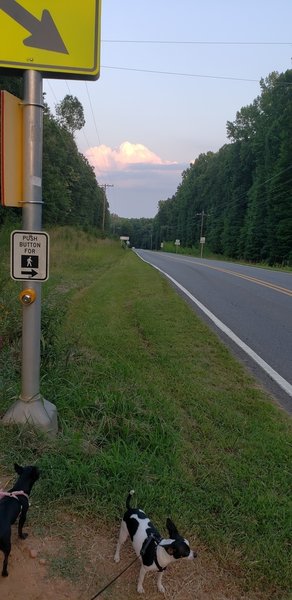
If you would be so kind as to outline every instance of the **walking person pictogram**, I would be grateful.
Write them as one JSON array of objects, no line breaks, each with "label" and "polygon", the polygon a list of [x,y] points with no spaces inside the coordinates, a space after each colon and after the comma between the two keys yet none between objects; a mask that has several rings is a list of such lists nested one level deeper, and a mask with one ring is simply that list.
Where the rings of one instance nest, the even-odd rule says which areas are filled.
[{"label": "walking person pictogram", "polygon": [[37,255],[32,256],[22,255],[21,258],[21,267],[24,268],[39,268],[39,256]]}]

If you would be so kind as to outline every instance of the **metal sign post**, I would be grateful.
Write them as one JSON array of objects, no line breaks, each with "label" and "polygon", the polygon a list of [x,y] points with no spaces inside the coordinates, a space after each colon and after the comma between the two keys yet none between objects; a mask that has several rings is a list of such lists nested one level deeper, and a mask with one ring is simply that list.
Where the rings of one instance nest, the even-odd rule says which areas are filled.
[{"label": "metal sign post", "polygon": [[[23,282],[23,291],[21,295],[23,300],[22,341],[22,387],[20,397],[8,410],[2,419],[4,423],[24,423],[29,422],[49,433],[56,434],[58,429],[56,407],[41,396],[40,391],[40,349],[41,327],[41,283],[33,279],[33,274],[29,281],[29,290],[27,282]],[[42,156],[43,134],[43,108],[42,75],[38,71],[28,70],[24,74],[23,129],[24,156],[23,175],[23,188],[24,192],[23,205],[23,220],[22,225],[24,232],[40,232],[42,223]]]},{"label": "metal sign post", "polygon": [[[56,406],[42,398],[39,390],[40,380],[41,295],[41,282],[48,278],[48,240],[45,233],[41,231],[42,217],[42,162],[43,106],[42,81],[43,76],[52,78],[95,80],[100,76],[100,44],[101,0],[88,0],[83,4],[78,0],[71,0],[69,9],[69,3],[52,0],[33,2],[29,0],[0,0],[0,74],[13,75],[23,74],[25,91],[22,105],[23,115],[23,197],[21,203],[23,210],[22,232],[16,231],[12,233],[12,248],[11,275],[13,279],[24,281],[20,299],[23,305],[22,349],[22,388],[20,397],[4,416],[3,421],[7,423],[24,423],[28,421],[53,434],[58,431]],[[17,206],[14,190],[9,196],[9,202],[5,202],[7,194],[3,195],[3,205]],[[15,169],[10,168],[9,173],[14,175]],[[16,154],[13,147],[12,158]],[[0,168],[0,184],[2,170]],[[0,141],[2,136],[0,127]]]}]

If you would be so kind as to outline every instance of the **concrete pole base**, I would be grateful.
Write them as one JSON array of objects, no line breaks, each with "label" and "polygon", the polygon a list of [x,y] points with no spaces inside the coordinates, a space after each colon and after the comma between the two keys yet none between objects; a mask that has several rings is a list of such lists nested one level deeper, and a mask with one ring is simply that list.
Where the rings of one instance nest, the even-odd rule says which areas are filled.
[{"label": "concrete pole base", "polygon": [[58,431],[57,409],[54,404],[44,399],[42,396],[38,395],[33,401],[24,401],[20,398],[10,407],[2,418],[2,422],[5,424],[25,424],[32,425],[42,430],[52,436],[56,435]]}]

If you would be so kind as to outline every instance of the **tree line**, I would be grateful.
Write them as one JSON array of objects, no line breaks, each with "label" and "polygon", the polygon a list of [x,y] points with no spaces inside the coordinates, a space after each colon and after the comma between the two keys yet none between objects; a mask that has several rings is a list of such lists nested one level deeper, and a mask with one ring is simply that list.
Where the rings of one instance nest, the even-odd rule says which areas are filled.
[{"label": "tree line", "polygon": [[[86,158],[78,151],[74,136],[75,131],[82,128],[85,123],[83,108],[79,100],[68,94],[56,107],[56,116],[52,114],[44,98],[43,149],[43,226],[56,224],[63,225],[71,225],[93,230],[108,229],[110,220],[109,207],[102,186],[99,186],[93,169]],[[22,78],[12,77],[1,77],[0,82],[0,89],[7,91],[22,99],[23,95],[22,84]],[[17,208],[0,207],[0,226],[7,220],[13,221],[21,218],[21,209]]]},{"label": "tree line", "polygon": [[274,73],[261,82],[261,94],[249,105],[238,111],[234,122],[227,122],[227,135],[231,142],[225,145],[216,153],[210,152],[201,155],[182,173],[182,181],[173,197],[161,202],[153,224],[157,246],[164,240],[171,240],[175,237],[180,239],[182,246],[190,247],[198,245],[202,229],[202,212],[204,212],[203,231],[207,246],[212,252],[236,259],[245,259],[249,261],[265,261],[271,264],[282,263],[292,264],[292,69],[282,74]]},{"label": "tree line", "polygon": [[[201,234],[205,237],[207,247],[211,252],[231,258],[273,264],[292,264],[292,69],[282,74],[273,73],[260,83],[261,93],[252,103],[238,111],[234,122],[227,122],[227,134],[230,141],[217,152],[208,152],[200,155],[182,174],[182,180],[173,196],[159,202],[158,213],[150,224],[148,219],[136,225],[134,220],[129,220],[128,227],[129,234],[134,228],[133,238],[136,246],[159,249],[162,243],[179,239],[181,246],[186,248],[199,247]],[[127,229],[125,221],[121,232],[126,233]]]}]

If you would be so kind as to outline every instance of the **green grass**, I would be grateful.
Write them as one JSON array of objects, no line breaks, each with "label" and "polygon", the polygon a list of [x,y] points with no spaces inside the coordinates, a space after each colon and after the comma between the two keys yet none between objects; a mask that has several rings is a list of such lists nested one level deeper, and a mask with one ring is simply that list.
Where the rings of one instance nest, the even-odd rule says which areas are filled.
[{"label": "green grass", "polygon": [[[37,460],[44,473],[35,492],[39,507],[38,521],[42,519],[42,504],[50,511],[68,502],[73,512],[113,523],[122,514],[126,493],[131,487],[136,490],[137,499],[164,531],[165,516],[171,516],[184,533],[207,545],[225,567],[241,575],[246,589],[266,590],[267,598],[285,599],[291,586],[289,547],[291,539],[291,426],[289,418],[275,406],[206,326],[158,273],[116,242],[97,240],[86,234],[68,229],[57,229],[51,232],[52,259],[50,280],[43,286],[43,318],[41,390],[45,398],[55,403],[58,409],[60,432],[56,439],[48,439],[38,433],[22,428],[1,428],[1,463],[7,469],[15,459],[25,462]],[[2,379],[0,391],[0,410],[4,412],[19,388],[19,309],[15,307],[16,284],[7,279],[4,296],[1,302],[5,310],[5,328],[0,355]],[[4,271],[8,260],[2,253]]]},{"label": "green grass", "polygon": [[[243,259],[237,259],[228,257],[221,254],[217,254],[209,250],[208,246],[204,246],[203,251],[203,258],[221,261],[230,262],[267,269],[288,272],[292,272],[292,266],[290,265],[277,264],[272,266],[266,262],[261,262],[247,261]],[[197,258],[201,258],[201,247],[199,246],[186,247],[180,246],[175,246],[174,242],[164,242],[163,250],[164,252],[177,253],[182,255],[193,256]]]}]

